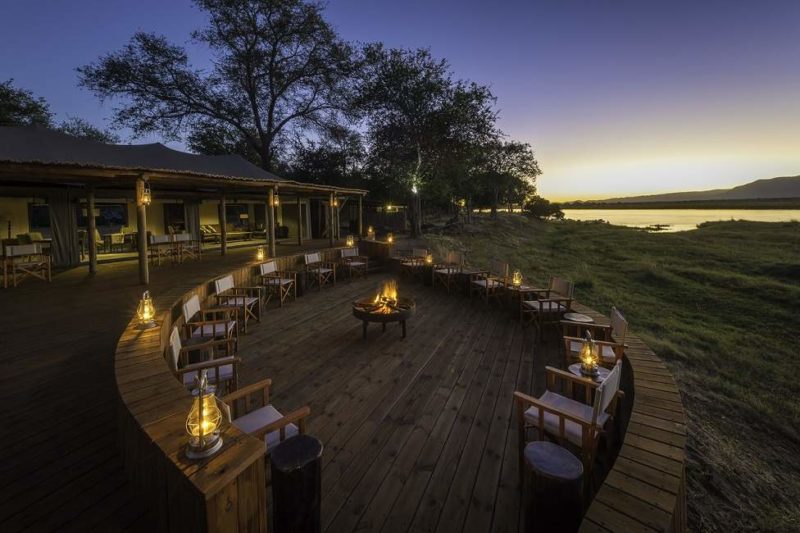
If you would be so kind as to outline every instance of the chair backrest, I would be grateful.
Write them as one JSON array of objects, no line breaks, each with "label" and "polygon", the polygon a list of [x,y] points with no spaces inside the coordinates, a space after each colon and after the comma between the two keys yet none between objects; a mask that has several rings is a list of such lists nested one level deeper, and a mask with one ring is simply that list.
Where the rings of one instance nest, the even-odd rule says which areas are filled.
[{"label": "chair backrest", "polygon": [[452,265],[457,265],[459,266],[463,265],[463,256],[462,252],[452,250],[447,252],[446,259],[446,263]]},{"label": "chair backrest", "polygon": [[183,311],[183,318],[186,323],[190,322],[201,310],[199,299],[195,293],[188,301],[184,303],[182,307]]},{"label": "chair backrest", "polygon": [[171,332],[169,342],[169,363],[172,370],[177,370],[180,358],[181,348],[182,350],[182,344],[179,331],[177,326],[174,326]]},{"label": "chair backrest", "polygon": [[151,244],[163,244],[170,243],[172,239],[172,236],[168,234],[164,235],[155,235],[151,234],[150,237]]},{"label": "chair backrest", "polygon": [[573,293],[574,287],[572,282],[568,280],[559,277],[553,276],[550,281],[550,290],[564,297],[569,298],[573,298]]},{"label": "chair backrest", "polygon": [[424,258],[428,255],[428,251],[427,249],[417,248],[412,248],[412,256],[415,257],[420,258]]},{"label": "chair backrest", "polygon": [[234,288],[234,281],[232,275],[228,275],[218,279],[215,282],[216,294],[221,294],[226,291]]},{"label": "chair backrest", "polygon": [[341,256],[342,258],[353,257],[357,257],[359,253],[358,248],[354,247],[350,248],[343,248],[341,251]]},{"label": "chair backrest", "polygon": [[102,237],[99,232],[99,230],[95,228],[94,236],[95,242],[96,243],[102,243],[104,242]]},{"label": "chair backrest", "polygon": [[508,277],[508,272],[509,268],[508,264],[494,259],[490,261],[490,273],[495,276],[502,278]]},{"label": "chair backrest", "polygon": [[40,232],[29,232],[28,235],[31,240],[31,241],[35,242],[36,241],[40,241],[44,240],[43,234]]},{"label": "chair backrest", "polygon": [[619,343],[624,343],[628,326],[628,322],[620,312],[614,307],[612,307],[610,318],[613,338]]},{"label": "chair backrest", "polygon": [[6,247],[6,257],[15,257],[41,254],[41,244],[35,243],[34,244],[30,244],[10,245]]},{"label": "chair backrest", "polygon": [[593,410],[593,424],[595,423],[600,414],[607,410],[619,390],[621,374],[621,362],[617,362],[607,377],[600,386],[596,389]]},{"label": "chair backrest", "polygon": [[113,233],[115,234],[111,234],[110,238],[112,244],[123,244],[125,239],[125,234],[121,233]]},{"label": "chair backrest", "polygon": [[16,237],[19,243],[23,245],[28,244],[32,244],[32,239],[29,233],[21,233],[21,234],[17,234]]},{"label": "chair backrest", "polygon": [[312,253],[308,253],[304,254],[305,264],[306,265],[310,265],[318,263],[322,262],[321,261],[320,253],[318,252],[314,252]]},{"label": "chair backrest", "polygon": [[259,264],[259,267],[261,276],[271,274],[277,272],[277,266],[275,261],[270,261]]},{"label": "chair backrest", "polygon": [[192,240],[192,235],[189,233],[180,233],[174,235],[174,241],[177,242],[187,242]]}]

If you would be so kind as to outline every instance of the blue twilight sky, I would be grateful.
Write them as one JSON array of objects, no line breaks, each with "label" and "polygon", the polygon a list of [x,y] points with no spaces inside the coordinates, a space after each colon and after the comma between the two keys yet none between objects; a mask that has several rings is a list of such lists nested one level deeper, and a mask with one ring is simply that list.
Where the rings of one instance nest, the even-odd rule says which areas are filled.
[{"label": "blue twilight sky", "polygon": [[[540,193],[552,199],[588,198],[731,186],[756,178],[800,174],[800,0],[586,0],[473,1],[469,0],[330,0],[326,14],[345,40],[385,42],[389,46],[430,47],[435,56],[448,58],[457,76],[492,86],[501,115],[500,125],[511,137],[532,143],[544,173],[539,180]],[[60,119],[75,114],[103,126],[111,114],[111,103],[101,104],[90,93],[76,87],[75,68],[122,46],[137,29],[166,34],[174,42],[187,43],[191,30],[203,24],[203,15],[187,0],[0,0],[0,79],[14,78],[17,84],[45,97]],[[188,43],[195,64],[207,64],[208,56]]]}]

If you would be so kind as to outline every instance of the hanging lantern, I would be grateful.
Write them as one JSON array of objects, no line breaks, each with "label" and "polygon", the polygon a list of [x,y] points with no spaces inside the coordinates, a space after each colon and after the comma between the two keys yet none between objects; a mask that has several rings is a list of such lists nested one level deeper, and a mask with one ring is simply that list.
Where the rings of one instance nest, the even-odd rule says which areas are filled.
[{"label": "hanging lantern", "polygon": [[591,336],[591,334],[588,330],[586,333],[585,339],[582,345],[580,355],[581,365],[580,370],[583,375],[590,376],[597,376],[599,373],[598,367],[599,359],[599,348]]},{"label": "hanging lantern", "polygon": [[425,263],[428,265],[432,265],[433,263],[433,259],[434,259],[432,254],[427,254],[425,258]]},{"label": "hanging lantern", "polygon": [[264,261],[266,257],[266,251],[265,253],[264,247],[259,246],[257,249],[256,253],[256,257],[257,261]]},{"label": "hanging lantern", "polygon": [[140,322],[140,327],[143,329],[148,329],[157,326],[154,320],[155,316],[155,310],[149,291],[145,291],[137,308],[137,316]]},{"label": "hanging lantern", "polygon": [[148,206],[152,203],[152,194],[150,186],[148,182],[144,182],[140,200],[141,205]]},{"label": "hanging lantern", "polygon": [[346,239],[346,246],[351,247],[353,247],[355,244],[354,236],[352,235],[348,235]]},{"label": "hanging lantern", "polygon": [[273,198],[273,206],[275,207],[279,207],[280,205],[280,199],[278,194],[276,193]]},{"label": "hanging lantern", "polygon": [[332,207],[338,207],[339,204],[338,199],[339,198],[334,197],[332,203]]},{"label": "hanging lantern", "polygon": [[222,412],[217,404],[217,400],[214,394],[214,387],[208,385],[206,370],[203,370],[200,378],[196,379],[197,387],[193,392],[195,398],[186,422],[186,430],[189,436],[189,440],[186,450],[186,456],[191,459],[199,459],[209,457],[218,451],[222,446],[222,440],[220,433],[222,422]]},{"label": "hanging lantern", "polygon": [[513,286],[517,287],[521,286],[523,282],[523,278],[521,272],[518,270],[514,270],[513,274],[512,275],[512,282]]},{"label": "hanging lantern", "polygon": [[392,233],[388,233],[386,238],[386,242],[390,244],[391,244],[394,242],[394,238]]}]

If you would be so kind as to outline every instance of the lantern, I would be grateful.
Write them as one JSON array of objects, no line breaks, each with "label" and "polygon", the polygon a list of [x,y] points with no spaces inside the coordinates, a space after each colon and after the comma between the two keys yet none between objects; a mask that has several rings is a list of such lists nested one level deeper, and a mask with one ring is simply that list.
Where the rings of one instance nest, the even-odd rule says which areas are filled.
[{"label": "lantern", "polygon": [[346,239],[346,246],[351,247],[353,247],[355,243],[353,235],[348,235]]},{"label": "lantern", "polygon": [[369,225],[371,226],[368,226],[367,233],[368,238],[373,239],[374,239],[375,235],[375,232],[373,226]]},{"label": "lantern", "polygon": [[145,291],[137,308],[137,316],[140,322],[140,327],[143,329],[147,329],[157,326],[154,320],[155,316],[155,310],[149,291]]},{"label": "lantern", "polygon": [[257,248],[256,257],[257,261],[264,261],[266,257],[266,255],[265,251],[263,247],[259,247]]},{"label": "lantern", "polygon": [[520,287],[521,286],[523,282],[523,278],[521,272],[518,270],[514,270],[513,274],[512,275],[512,285],[516,287]]},{"label": "lantern", "polygon": [[334,197],[332,203],[332,207],[338,207],[339,204],[338,199],[339,198]]},{"label": "lantern", "polygon": [[279,195],[276,193],[273,198],[273,205],[274,207],[278,207],[280,206],[280,202]]},{"label": "lantern", "polygon": [[433,263],[433,255],[431,254],[427,254],[425,258],[425,263],[428,265],[432,265]]},{"label": "lantern", "polygon": [[144,182],[140,200],[141,205],[148,206],[152,203],[152,194],[150,186],[148,182]]},{"label": "lantern", "polygon": [[582,345],[580,355],[581,365],[580,370],[583,375],[592,376],[597,376],[599,373],[598,367],[599,359],[599,348],[591,336],[591,334],[588,330],[586,333],[585,339]]},{"label": "lantern", "polygon": [[189,436],[189,440],[186,450],[186,456],[191,459],[197,459],[209,457],[218,451],[222,445],[222,439],[220,433],[222,422],[222,412],[217,404],[217,400],[214,394],[214,388],[208,385],[206,370],[203,370],[200,379],[196,380],[197,388],[192,392],[195,398],[186,422],[186,430]]},{"label": "lantern", "polygon": [[388,233],[386,238],[386,242],[389,244],[391,244],[394,242],[394,238],[392,233]]}]

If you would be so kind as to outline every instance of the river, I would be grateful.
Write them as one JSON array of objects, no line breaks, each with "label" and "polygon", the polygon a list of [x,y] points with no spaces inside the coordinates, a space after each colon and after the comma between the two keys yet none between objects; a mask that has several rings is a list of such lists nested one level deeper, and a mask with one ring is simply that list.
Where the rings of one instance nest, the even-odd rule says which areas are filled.
[{"label": "river", "polygon": [[766,222],[781,222],[795,220],[800,220],[800,209],[564,209],[565,218],[582,221],[595,220],[603,220],[612,224],[632,227],[657,228],[661,231],[684,231],[696,229],[698,224],[709,221],[732,220],[742,220]]}]

